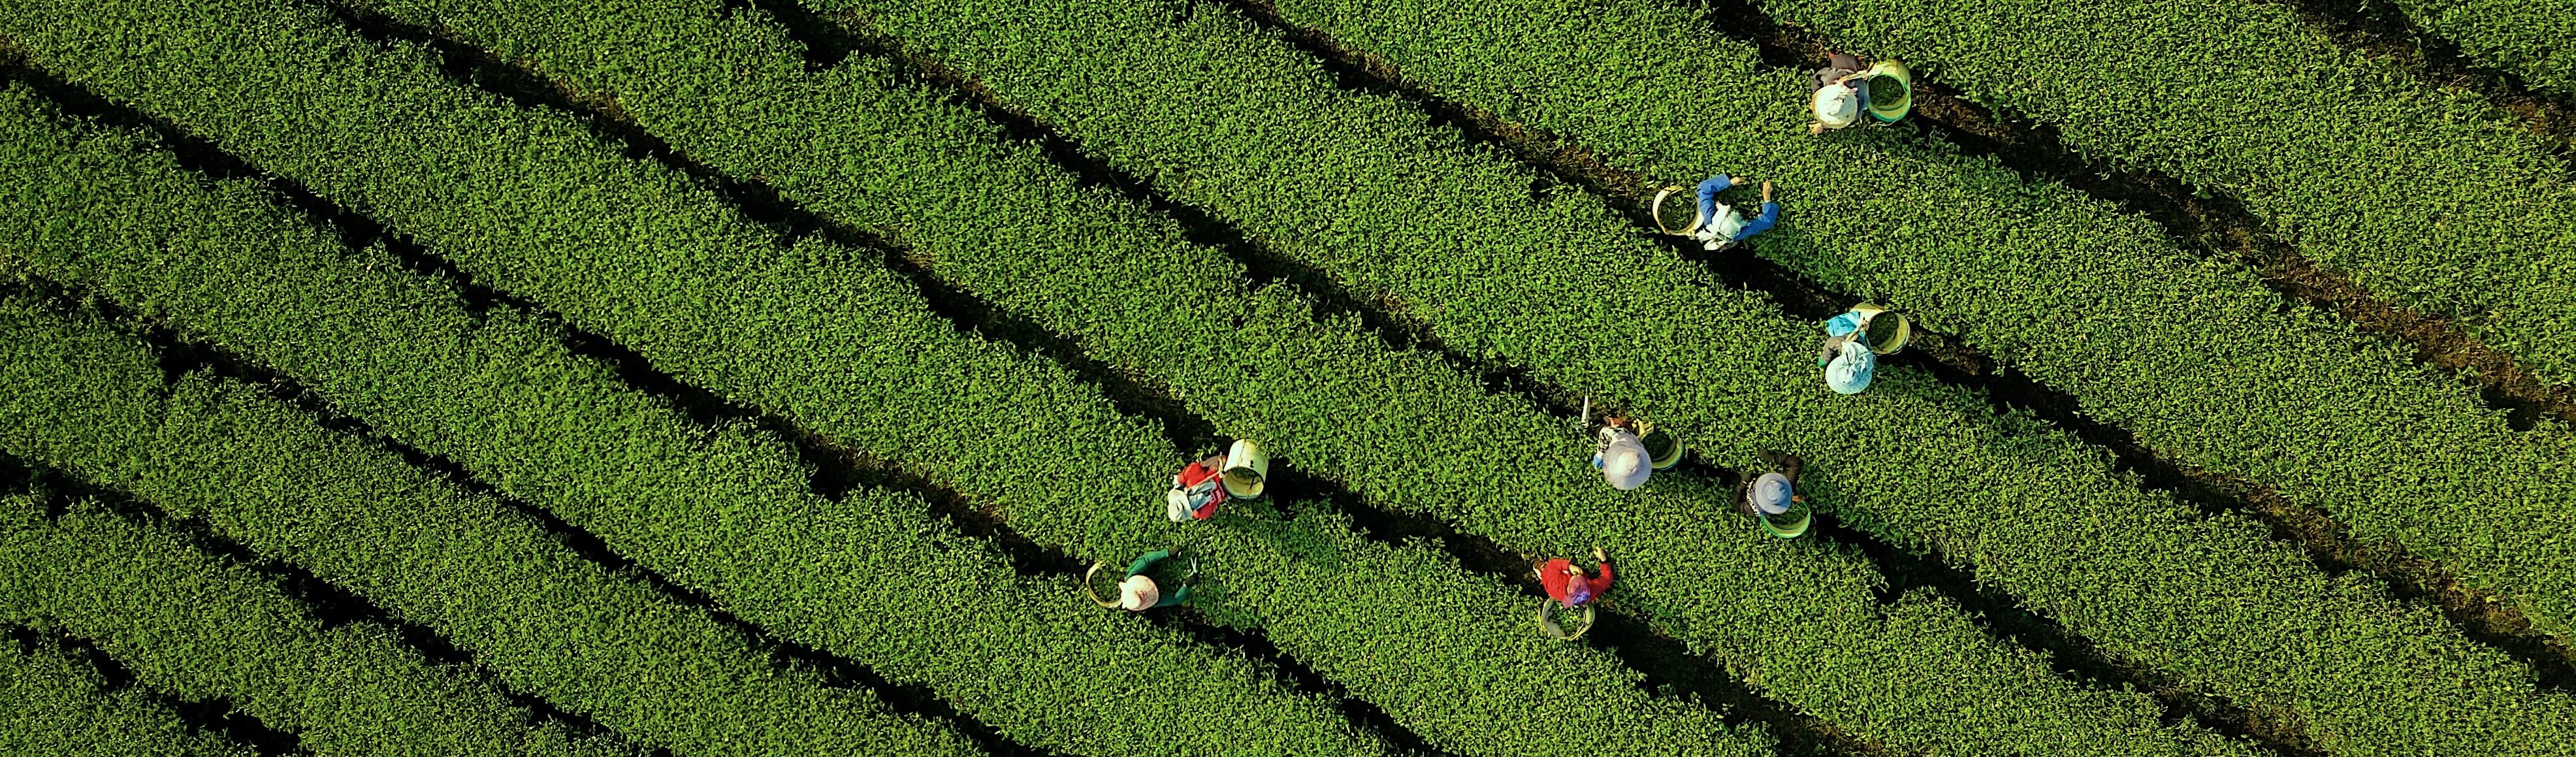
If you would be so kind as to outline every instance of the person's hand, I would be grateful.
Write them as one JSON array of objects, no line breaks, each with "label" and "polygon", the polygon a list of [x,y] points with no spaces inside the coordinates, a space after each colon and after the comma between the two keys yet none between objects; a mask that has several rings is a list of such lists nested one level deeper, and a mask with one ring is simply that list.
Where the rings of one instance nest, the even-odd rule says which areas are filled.
[{"label": "person's hand", "polygon": [[1808,130],[1811,135],[1820,135],[1824,130],[1824,124],[1821,122],[1811,122],[1810,126]]},{"label": "person's hand", "polygon": [[1592,549],[1592,554],[1595,558],[1597,563],[1606,563],[1606,554],[1597,546]]},{"label": "person's hand", "polygon": [[1773,186],[1771,181],[1765,180],[1762,185],[1761,196],[1762,202],[1767,203],[1772,202],[1773,192]]}]

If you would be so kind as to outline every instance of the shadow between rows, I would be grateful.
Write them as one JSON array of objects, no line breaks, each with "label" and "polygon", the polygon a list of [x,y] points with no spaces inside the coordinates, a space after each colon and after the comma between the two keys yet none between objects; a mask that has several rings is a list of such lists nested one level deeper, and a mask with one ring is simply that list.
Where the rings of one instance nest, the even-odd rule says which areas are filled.
[{"label": "shadow between rows", "polygon": [[[1344,48],[1321,31],[1298,26],[1258,0],[1219,0],[1275,31],[1325,64],[1347,89],[1402,98],[1430,114],[1436,123],[1463,131],[1471,141],[1502,147],[1544,173],[1608,199],[1633,223],[1650,229],[1653,221],[1636,201],[1655,185],[1634,173],[1611,168],[1578,145],[1503,120],[1473,108],[1450,102],[1405,79],[1390,63]],[[1919,334],[1917,348],[1889,362],[1924,369],[1946,383],[1979,389],[2000,410],[2019,409],[2049,421],[2085,440],[2112,449],[2122,468],[2143,474],[2149,487],[2164,490],[2207,512],[2248,512],[2273,525],[2276,536],[2292,540],[2321,538],[2312,521],[2296,532],[2280,523],[2282,509],[2321,520],[2271,496],[2268,509],[2248,506],[2246,486],[2215,487],[2199,471],[2180,468],[2151,454],[2128,433],[2082,416],[2073,397],[1997,370],[1993,361],[1944,334]],[[2292,755],[2311,752],[2303,735],[2285,719],[2251,713],[2219,699],[2193,692],[2166,676],[2115,660],[2085,643],[2060,627],[2014,608],[2011,612],[2048,624],[2048,630],[2005,631],[2009,635],[2062,659],[2092,658],[2092,674],[2135,683],[2164,701],[2169,711],[2187,713],[2218,731],[2247,738]],[[1667,238],[1657,238],[1683,257],[1703,261],[1727,284],[1765,292],[1792,316],[1820,319],[1841,311],[1857,298],[1824,291],[1774,263],[1746,254],[1710,255]],[[1993,617],[2009,618],[1955,590],[1946,592]],[[1882,548],[1870,552],[1883,561],[1901,552]],[[1919,570],[1938,563],[1914,560],[1906,569]],[[2340,572],[2342,564],[2320,564],[2329,573]],[[1971,586],[1974,582],[1948,581],[1952,586]]]},{"label": "shadow between rows", "polygon": [[[555,330],[572,352],[608,364],[629,386],[657,396],[700,424],[743,422],[786,439],[808,466],[812,490],[835,502],[857,486],[874,486],[919,495],[966,533],[983,539],[1026,577],[1078,579],[1085,565],[1062,551],[1045,548],[1010,529],[998,516],[924,476],[865,456],[790,423],[737,405],[661,373],[641,356],[602,336],[578,330],[534,303],[475,283],[470,275],[409,239],[390,233],[380,223],[320,198],[292,181],[258,172],[200,140],[205,164],[233,168],[237,178],[258,178],[352,244],[382,243],[415,272],[449,281],[477,313],[504,306],[533,314]],[[1126,379],[1085,356],[1077,345],[1029,338],[1043,328],[956,291],[871,237],[807,213],[766,186],[735,180],[689,161],[679,152],[615,114],[590,110],[536,77],[468,46],[353,12],[342,20],[371,31],[373,41],[400,40],[432,48],[450,76],[528,107],[568,112],[632,158],[658,160],[714,191],[754,221],[778,233],[783,247],[812,234],[848,247],[885,250],[896,271],[910,275],[930,296],[934,311],[969,335],[1002,336],[1002,343],[1052,359],[1082,375],[1112,384]],[[721,609],[709,598],[640,567],[545,510],[521,503],[480,482],[453,462],[405,449],[406,458],[523,511],[591,560],[650,582],[672,599],[699,608],[745,635],[783,664],[815,671],[833,685],[876,689],[897,711],[949,722],[994,755],[1042,755],[1054,753],[1010,741],[993,728],[957,711],[927,686],[892,683],[857,662],[775,637]],[[1375,705],[1348,696],[1340,687],[1281,653],[1265,638],[1212,624],[1194,614],[1164,614],[1151,619],[1198,642],[1231,648],[1268,668],[1286,689],[1329,699],[1352,721],[1410,754],[1439,754],[1428,742],[1395,722]],[[1113,393],[1132,399],[1160,397],[1148,391]]]},{"label": "shadow between rows", "polygon": [[[1915,115],[1937,125],[1933,139],[1946,139],[1965,155],[1994,157],[2029,180],[2061,183],[2151,219],[2188,248],[2206,256],[2250,260],[2265,269],[2263,280],[2288,300],[2313,303],[2416,350],[2418,358],[2442,368],[2474,368],[2488,405],[2505,410],[2513,427],[2526,431],[2541,414],[2576,421],[2576,404],[2565,401],[2569,391],[2543,388],[2533,375],[2458,331],[2455,325],[2380,303],[2335,274],[2318,268],[2281,242],[2234,199],[2203,192],[2162,173],[2121,169],[2080,156],[2047,125],[2003,120],[1935,80],[1918,77]],[[2400,598],[2429,604],[2468,637],[2530,665],[2544,688],[2576,692],[2576,650],[2534,628],[2511,604],[2472,586],[2394,541],[2363,541],[2325,512],[2292,503],[2269,486],[2160,457],[2127,431],[2089,418],[2071,396],[2039,386],[2025,377],[2005,377],[1990,358],[1962,349],[1925,366],[1948,380],[1974,385],[2114,453],[2121,467],[2207,512],[2240,512],[2265,523],[2276,539],[2297,544],[2330,576],[2357,569],[2382,581]],[[1776,24],[1739,0],[1711,0],[1710,23],[1731,39],[1755,45],[1770,66],[1821,67],[1829,44],[1808,30]]]},{"label": "shadow between rows", "polygon": [[[1916,345],[1887,362],[1923,369],[1942,382],[1977,389],[1999,410],[2027,412],[2083,440],[2113,452],[2117,468],[2141,475],[2145,488],[2164,491],[2207,513],[2244,513],[2266,524],[2277,539],[2299,544],[2329,576],[2359,568],[2387,582],[2401,598],[2430,603],[2466,635],[2529,664],[2545,685],[2563,690],[2571,687],[2570,655],[2504,605],[2472,591],[2430,562],[2410,555],[2397,545],[2358,543],[2327,515],[2292,504],[2267,488],[2161,458],[2125,430],[2089,418],[2072,396],[1999,368],[1995,361],[1946,334],[1918,332]],[[1343,47],[1322,32],[1293,24],[1260,0],[1222,0],[1320,60],[1351,89],[1403,98],[1474,141],[1504,148],[1531,166],[1606,199],[1640,228],[1652,228],[1652,220],[1637,202],[1655,185],[1641,176],[1610,166],[1579,145],[1501,119],[1473,107],[1450,102],[1407,80],[1390,63]],[[1780,266],[1747,253],[1710,254],[1667,237],[1656,238],[1684,257],[1704,262],[1724,283],[1766,293],[1791,316],[1822,320],[1859,298],[1827,292]],[[1760,34],[1726,31],[1762,48],[1766,62],[1783,66],[1803,66],[1807,54],[1822,63],[1822,47],[1811,40],[1796,49],[1785,44],[1766,20]],[[2294,751],[2303,738],[2270,726],[2273,745]],[[2258,721],[2280,723],[2280,718],[2249,718],[2245,725],[2220,729],[2260,734]],[[2233,707],[2205,702],[2181,707],[2192,712],[2227,713]],[[2180,687],[2165,687],[2161,696],[2198,698]]]},{"label": "shadow between rows", "polygon": [[[2003,115],[1918,72],[1913,117],[1937,126],[1925,136],[1956,148],[1964,156],[1993,158],[2033,183],[2056,182],[2152,221],[2181,246],[2201,257],[2245,261],[2264,285],[2288,301],[2304,303],[2340,317],[2367,333],[2401,347],[2411,360],[2476,391],[2483,405],[2504,413],[2509,427],[2528,432],[2542,416],[2576,425],[2576,387],[2552,387],[2509,355],[2484,343],[2450,319],[2399,306],[2374,296],[2344,274],[2308,260],[2236,197],[2193,185],[2159,170],[2121,166],[2069,149],[2056,126],[2017,114]],[[1688,7],[1704,9],[1707,23],[1725,37],[1755,46],[1768,66],[1807,70],[1821,67],[1832,44],[1811,30],[1775,22],[1747,0],[1678,0]]]},{"label": "shadow between rows", "polygon": [[[294,757],[309,754],[296,734],[274,729],[223,699],[186,700],[154,689],[140,688],[133,671],[97,647],[92,640],[57,631],[41,630],[20,625],[0,623],[0,638],[16,647],[20,654],[32,655],[49,651],[95,670],[101,678],[101,694],[114,695],[131,689],[146,700],[170,708],[185,731],[215,737],[249,749],[261,757]],[[54,503],[55,508],[68,508],[68,504]]]},{"label": "shadow between rows", "polygon": [[[918,493],[968,533],[1000,545],[1025,572],[1032,569],[1077,578],[1084,564],[1059,550],[1044,548],[1011,530],[996,513],[914,471],[853,451],[794,423],[731,402],[658,371],[646,359],[606,339],[566,329],[576,351],[614,366],[624,383],[664,398],[702,423],[744,422],[790,441],[816,472],[815,487],[835,497],[857,486],[873,486]],[[1221,446],[1212,426],[1156,385],[1090,359],[1077,342],[956,289],[897,254],[888,255],[935,298],[950,300],[932,309],[964,333],[993,338],[1027,355],[1058,362],[1103,391],[1123,414],[1153,419],[1177,450],[1209,449]],[[1150,615],[1160,624],[1206,643],[1239,650],[1254,658],[1270,661],[1291,688],[1338,698],[1351,718],[1372,727],[1406,753],[1438,753],[1426,740],[1404,728],[1376,706],[1349,695],[1344,688],[1295,662],[1260,634],[1219,626],[1193,612]],[[786,234],[817,234],[846,245],[877,247],[887,243],[802,209],[770,188],[736,180],[692,163],[685,171],[704,182],[732,185],[724,194],[748,215]],[[755,0],[808,33],[827,28],[830,38],[807,45],[819,58],[808,63],[826,66],[853,51],[883,51],[829,26],[792,4]],[[594,113],[592,117],[619,120],[617,138],[639,140],[651,147],[638,152],[673,163],[688,159],[615,113]],[[1718,696],[1744,710],[1777,708],[1733,684],[1733,692]],[[1280,485],[1302,491],[1338,491],[1284,469]],[[583,114],[591,109],[567,98],[543,106]],[[1681,649],[1676,642],[1638,641],[1635,646]],[[1357,499],[1341,491],[1335,500],[1355,504]],[[1200,232],[1225,227],[1205,221]],[[462,272],[449,272],[450,279],[464,281]],[[1697,687],[1718,695],[1716,686]]]},{"label": "shadow between rows", "polygon": [[[36,487],[48,495],[49,516],[59,518],[76,506],[73,501],[88,502],[136,526],[170,534],[196,550],[230,566],[243,569],[274,586],[300,606],[326,631],[362,622],[390,629],[399,643],[418,654],[430,665],[471,670],[476,677],[489,683],[512,704],[529,712],[537,723],[558,723],[578,737],[624,738],[586,716],[564,710],[540,698],[509,688],[477,663],[474,656],[432,629],[405,621],[369,601],[325,581],[299,566],[266,557],[221,534],[201,518],[178,518],[158,506],[144,502],[120,490],[100,486],[58,469],[21,461],[36,471]],[[268,727],[224,700],[180,700],[163,696],[192,723],[216,729],[229,738],[269,755],[301,752],[299,737]],[[111,687],[135,684],[133,672],[97,650],[94,642],[65,640],[88,651],[87,658],[108,673]],[[671,757],[666,750],[648,750],[650,757]]]},{"label": "shadow between rows", "polygon": [[2450,39],[2419,27],[2392,3],[2369,0],[2262,0],[2291,8],[2308,25],[2326,34],[2340,47],[2362,51],[2394,62],[2414,76],[2438,86],[2470,92],[2515,115],[2531,131],[2550,140],[2553,157],[2576,171],[2576,99],[2550,90],[2532,87],[2521,75],[2471,59]]},{"label": "shadow between rows", "polygon": [[[302,411],[325,428],[344,434],[475,495],[489,498],[541,530],[549,540],[617,577],[646,584],[666,601],[700,611],[781,670],[811,672],[827,687],[872,691],[893,711],[951,725],[992,755],[1052,755],[1013,743],[986,724],[963,715],[924,686],[891,682],[861,663],[803,644],[784,640],[739,617],[702,592],[680,585],[620,554],[595,535],[569,523],[550,510],[529,504],[484,482],[452,460],[403,444],[344,414],[290,378],[211,343],[194,340],[120,311],[115,305],[58,285],[53,302],[82,301],[153,346],[169,383],[193,371],[227,379]],[[324,581],[299,567],[260,556],[214,532],[201,520],[165,520],[207,551],[275,573],[287,591],[310,605],[326,629],[365,619],[392,627],[404,641],[438,664],[472,664],[472,655],[426,627],[401,620],[371,602]],[[504,688],[514,703],[574,725],[581,734],[610,732],[585,717],[568,713],[541,699]],[[115,503],[131,501],[95,487],[58,484],[59,488]],[[118,510],[133,518],[141,510]]]},{"label": "shadow between rows", "polygon": [[1074,177],[1078,186],[1106,190],[1151,214],[1173,220],[1187,242],[1217,251],[1244,268],[1248,291],[1275,284],[1292,288],[1324,318],[1349,317],[1391,349],[1421,352],[1478,381],[1490,392],[1518,396],[1565,418],[1579,413],[1578,395],[1558,390],[1535,378],[1528,369],[1449,348],[1430,324],[1407,314],[1402,302],[1354,292],[1329,274],[1273,247],[1199,207],[1176,201],[1135,175],[1087,155],[1055,128],[1003,101],[980,83],[926,55],[906,49],[901,41],[874,29],[853,11],[830,15],[817,14],[790,0],[744,0],[771,13],[809,52],[808,67],[828,67],[854,53],[889,60],[908,82],[947,95],[948,101],[1001,128],[1006,139],[1030,146],[1053,165]]},{"label": "shadow between rows", "polygon": [[[807,61],[811,67],[829,66],[854,51],[893,58],[921,82],[956,94],[957,101],[1003,126],[1011,137],[1036,145],[1051,160],[1093,186],[1107,187],[1139,204],[1179,220],[1192,241],[1225,251],[1252,270],[1256,277],[1285,282],[1315,296],[1327,312],[1351,312],[1392,347],[1440,350],[1452,366],[1486,379],[1488,390],[1516,394],[1570,417],[1573,406],[1517,368],[1483,364],[1442,350],[1427,325],[1404,319],[1390,303],[1362,301],[1322,274],[1247,239],[1240,231],[1158,193],[1141,180],[1084,155],[1063,136],[1031,116],[1008,107],[974,81],[921,56],[903,52],[899,43],[873,32],[854,16],[825,19],[779,0],[756,0],[755,5],[788,7],[782,19],[809,49],[822,51]],[[2113,681],[2132,682],[2157,691],[2171,718],[2191,717],[2221,732],[2253,739],[2259,731],[2277,734],[2285,729],[2218,699],[2191,694],[2179,684],[2115,661],[2060,626],[2018,608],[2007,597],[1975,589],[1974,582],[1936,562],[1917,559],[1846,529],[1839,538],[1858,541],[1882,568],[1942,575],[1924,583],[1997,620],[1999,633],[2040,651],[2101,686]],[[1420,103],[1427,98],[1384,65],[1344,52],[1317,33],[1288,24],[1265,6],[1239,2],[1229,4],[1285,34],[1334,69],[1346,88],[1390,94]],[[1794,291],[1798,296],[1780,298],[1809,317],[1821,318],[1840,311],[1847,300],[1817,290],[1771,263],[1748,257],[1752,265],[1731,272],[1735,283],[1774,292]],[[1516,149],[1541,141],[1500,120],[1447,112],[1433,103],[1434,118],[1474,133],[1481,141],[1499,141],[1494,132],[1509,130]],[[1476,570],[1513,578],[1522,574],[1492,557],[1498,546],[1465,544],[1451,531],[1443,546]],[[1644,193],[1650,183],[1604,169],[1568,182],[1614,197]],[[1576,147],[1556,141],[1548,147],[1558,154],[1541,165],[1600,164]],[[1818,724],[1772,720],[1775,730],[1820,741],[1839,739],[1839,734],[1819,735]],[[1342,509],[1381,527],[1399,516],[1343,498]],[[1984,368],[1970,385],[1993,384],[1995,371],[1971,361],[1973,354],[1952,346],[1953,362]],[[2295,754],[2307,753],[2284,739],[2271,738],[2279,750]],[[1627,192],[1604,191],[1602,185],[1624,180]],[[1629,209],[1632,222],[1650,224],[1641,209]],[[1943,378],[1957,383],[1967,375],[1948,369]],[[1425,525],[1394,530],[1424,532]],[[1633,660],[1630,666],[1653,673]]]}]

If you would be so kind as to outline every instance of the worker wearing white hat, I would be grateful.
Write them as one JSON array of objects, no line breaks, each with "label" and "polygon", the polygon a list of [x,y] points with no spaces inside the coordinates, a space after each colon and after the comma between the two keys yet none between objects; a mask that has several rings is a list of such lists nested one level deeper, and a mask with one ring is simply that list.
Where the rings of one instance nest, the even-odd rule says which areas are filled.
[{"label": "worker wearing white hat", "polygon": [[1624,491],[1637,489],[1645,483],[1653,469],[1649,452],[1626,418],[1614,415],[1606,418],[1606,424],[1598,432],[1596,454],[1592,459],[1593,466],[1602,471],[1608,484],[1615,489]]},{"label": "worker wearing white hat", "polygon": [[[1096,592],[1091,597],[1103,607],[1139,612],[1149,609],[1184,604],[1189,600],[1190,588],[1186,583],[1198,570],[1194,559],[1188,573],[1181,578],[1182,585],[1169,595],[1164,595],[1156,581],[1146,574],[1158,563],[1172,556],[1170,550],[1157,550],[1141,556],[1131,564],[1126,578],[1118,584],[1118,598],[1114,600],[1101,599]],[[1103,566],[1096,563],[1084,576],[1085,591],[1092,591],[1092,578]]]},{"label": "worker wearing white hat", "polygon": [[1831,53],[1828,65],[1816,73],[1816,86],[1811,99],[1811,110],[1815,119],[1809,129],[1811,134],[1820,134],[1828,130],[1845,128],[1859,122],[1862,110],[1867,107],[1867,82],[1857,57],[1841,53]]},{"label": "worker wearing white hat", "polygon": [[[1895,353],[1904,347],[1911,335],[1910,320],[1899,314],[1889,312],[1885,307],[1870,303],[1862,303],[1825,321],[1824,329],[1828,337],[1818,352],[1818,365],[1824,368],[1826,382],[1833,391],[1847,395],[1861,393],[1871,384],[1877,355]],[[1873,344],[1869,333],[1874,322],[1881,317],[1891,318],[1895,326],[1886,337]]]}]

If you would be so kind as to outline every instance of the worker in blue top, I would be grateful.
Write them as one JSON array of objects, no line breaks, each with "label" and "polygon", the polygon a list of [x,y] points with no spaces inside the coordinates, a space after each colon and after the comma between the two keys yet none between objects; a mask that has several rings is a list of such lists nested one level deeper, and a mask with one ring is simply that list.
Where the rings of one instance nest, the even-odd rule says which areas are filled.
[{"label": "worker in blue top", "polygon": [[1703,181],[1697,187],[1697,213],[1692,225],[1684,233],[1702,242],[1708,251],[1721,251],[1775,226],[1780,210],[1779,204],[1772,202],[1772,184],[1768,181],[1763,182],[1761,189],[1762,204],[1760,214],[1748,221],[1734,208],[1716,200],[1716,194],[1735,185],[1729,176],[1721,174]]},{"label": "worker in blue top", "polygon": [[1824,324],[1828,337],[1818,354],[1818,364],[1825,369],[1825,379],[1830,389],[1838,394],[1851,395],[1864,391],[1872,382],[1877,354],[1866,342],[1870,321],[1879,311],[1854,309],[1831,318]]}]

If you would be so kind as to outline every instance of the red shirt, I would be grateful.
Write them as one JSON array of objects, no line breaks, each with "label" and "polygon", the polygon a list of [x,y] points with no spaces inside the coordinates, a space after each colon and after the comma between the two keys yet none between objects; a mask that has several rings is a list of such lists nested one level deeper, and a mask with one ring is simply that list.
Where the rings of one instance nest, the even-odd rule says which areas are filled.
[{"label": "red shirt", "polygon": [[1569,572],[1572,567],[1571,561],[1564,559],[1554,559],[1545,564],[1540,571],[1542,585],[1550,598],[1568,606],[1577,606],[1596,598],[1610,588],[1613,578],[1611,565],[1605,561],[1598,565],[1598,577],[1588,579]]}]

